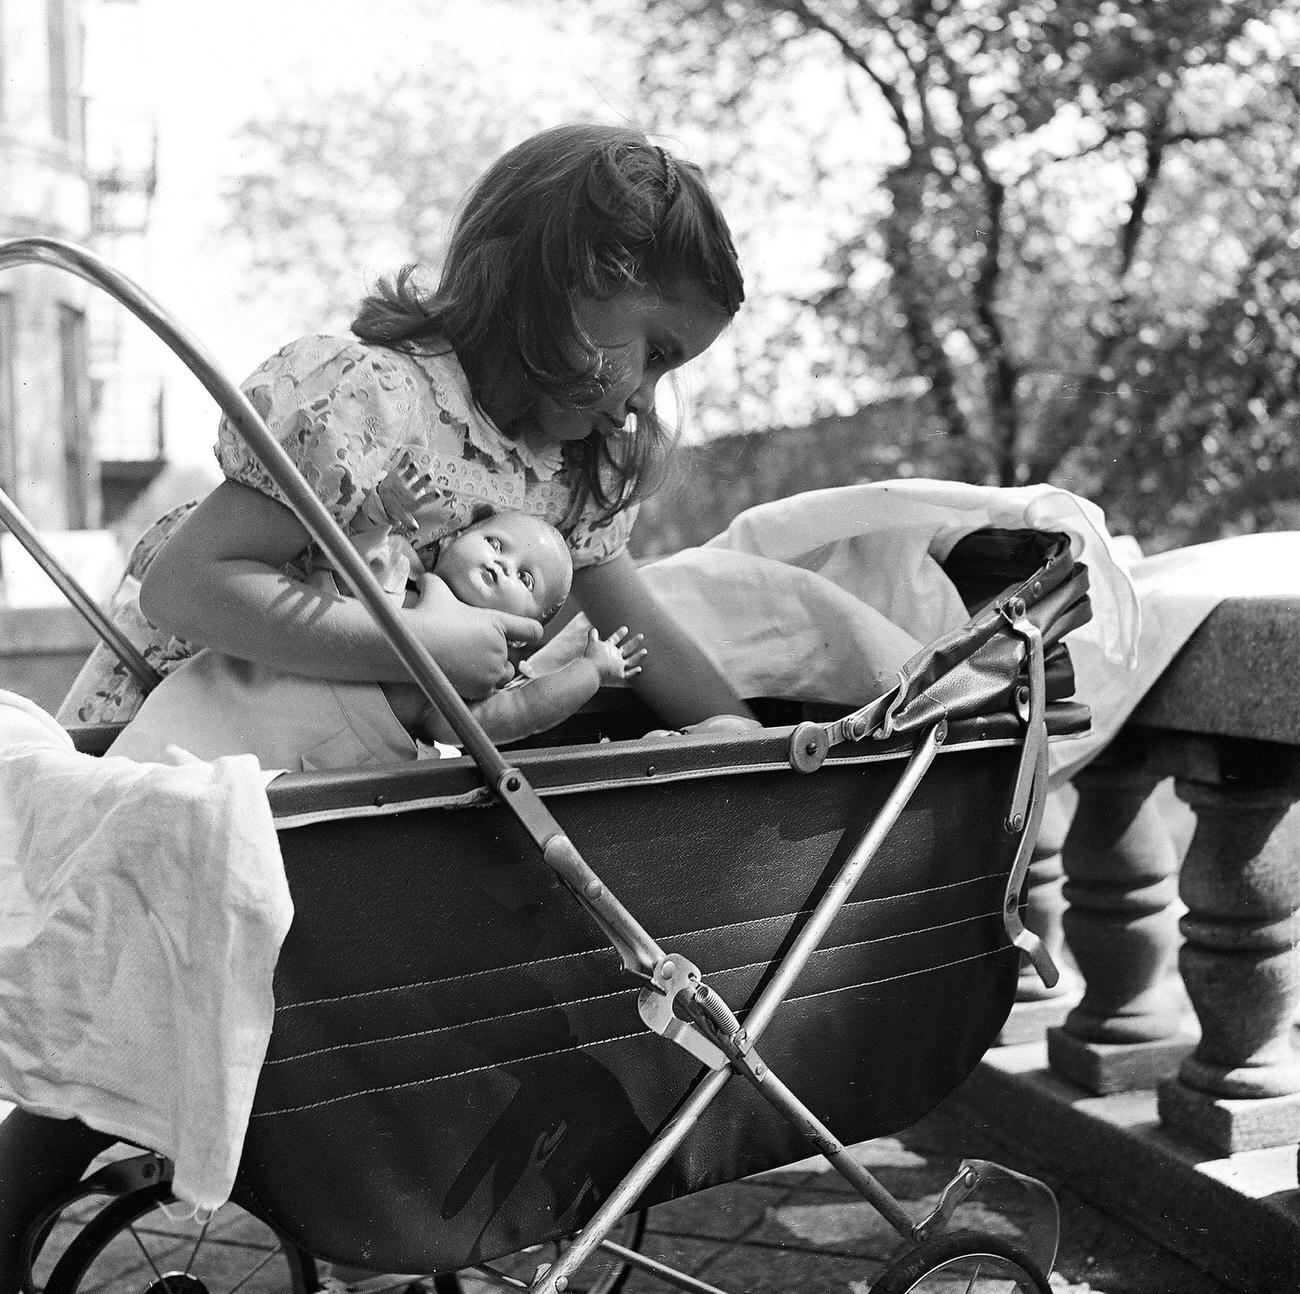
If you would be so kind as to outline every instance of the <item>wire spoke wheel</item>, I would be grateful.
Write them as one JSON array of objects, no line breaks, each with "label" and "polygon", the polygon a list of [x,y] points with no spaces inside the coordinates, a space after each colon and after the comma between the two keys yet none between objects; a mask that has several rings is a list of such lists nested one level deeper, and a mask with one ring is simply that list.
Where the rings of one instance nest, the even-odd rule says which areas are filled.
[{"label": "wire spoke wheel", "polygon": [[291,1294],[302,1294],[316,1287],[314,1264],[268,1226],[232,1204],[222,1207],[205,1222],[181,1218],[167,1183],[160,1184],[111,1199],[61,1246],[59,1230],[79,1225],[71,1217],[52,1228],[33,1264],[31,1287],[35,1294]]},{"label": "wire spoke wheel", "polygon": [[1002,1237],[979,1232],[959,1231],[922,1242],[891,1264],[871,1288],[871,1294],[1051,1294],[1047,1278],[1036,1267],[1032,1259],[1016,1244]]},{"label": "wire spoke wheel", "polygon": [[[462,1294],[494,1294],[498,1291],[525,1288],[532,1283],[539,1267],[553,1264],[566,1247],[564,1240],[531,1247],[481,1267],[461,1271],[456,1274]],[[618,1294],[632,1269],[615,1255],[598,1249],[588,1259],[570,1281],[568,1294]],[[626,1215],[614,1228],[608,1238],[628,1249],[639,1250],[645,1233],[647,1214],[643,1211]]]}]

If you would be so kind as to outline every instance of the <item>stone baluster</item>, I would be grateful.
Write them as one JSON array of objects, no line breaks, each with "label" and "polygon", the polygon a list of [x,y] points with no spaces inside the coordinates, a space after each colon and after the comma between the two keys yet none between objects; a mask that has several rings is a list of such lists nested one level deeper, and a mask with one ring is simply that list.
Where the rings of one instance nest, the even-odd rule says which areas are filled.
[{"label": "stone baluster", "polygon": [[1200,1042],[1172,1077],[1159,1085],[1158,1106],[1163,1122],[1226,1154],[1300,1141],[1300,1058],[1292,1032],[1300,1007],[1300,777],[1294,750],[1257,743],[1201,740],[1179,743],[1177,793],[1195,813],[1196,829],[1181,872],[1180,894],[1188,910],[1181,923],[1185,941],[1178,962],[1201,1028]]},{"label": "stone baluster", "polygon": [[1160,802],[1159,787],[1164,778],[1148,767],[1141,744],[1118,743],[1075,776],[1078,803],[1063,853],[1065,876],[1063,929],[1085,987],[1081,998],[1059,1026],[1048,1031],[1048,1063],[1056,1071],[1097,1094],[1149,1087],[1171,1073],[1196,1040],[1186,1022],[1186,1004],[1173,972],[1179,939],[1176,879],[1178,853]]}]

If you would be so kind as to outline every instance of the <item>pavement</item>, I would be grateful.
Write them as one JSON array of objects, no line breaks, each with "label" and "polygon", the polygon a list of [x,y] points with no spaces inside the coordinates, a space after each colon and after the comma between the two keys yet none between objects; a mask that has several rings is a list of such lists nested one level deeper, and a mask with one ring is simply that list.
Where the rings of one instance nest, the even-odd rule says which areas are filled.
[{"label": "pavement", "polygon": [[[734,1294],[865,1294],[898,1241],[894,1233],[823,1160],[815,1159],[656,1207],[651,1211],[642,1252]],[[1243,1287],[1221,1283],[1127,1224],[1082,1199],[1064,1179],[1050,1180],[1061,1207],[1061,1247],[1050,1285],[1057,1294],[1238,1294]],[[1012,1165],[1017,1157],[990,1121],[959,1094],[905,1133],[857,1146],[858,1157],[914,1216],[922,1217],[963,1157],[988,1158]],[[267,1239],[259,1225],[230,1207],[219,1211],[203,1236],[202,1256],[193,1271],[204,1276],[205,1287],[176,1283],[175,1294],[199,1294],[202,1288],[260,1294],[289,1288],[280,1259],[268,1255]],[[157,1292],[156,1272],[185,1269],[193,1249],[194,1226],[153,1214],[139,1220],[136,1236],[120,1237],[95,1263],[83,1288],[105,1294]],[[624,1287],[627,1294],[653,1294],[671,1287],[636,1272]],[[52,1236],[49,1251],[60,1253],[70,1227]],[[997,1229],[1000,1219],[989,1214],[980,1221]],[[481,1285],[467,1281],[467,1294],[478,1294]],[[38,1272],[43,1285],[48,1266]]]}]

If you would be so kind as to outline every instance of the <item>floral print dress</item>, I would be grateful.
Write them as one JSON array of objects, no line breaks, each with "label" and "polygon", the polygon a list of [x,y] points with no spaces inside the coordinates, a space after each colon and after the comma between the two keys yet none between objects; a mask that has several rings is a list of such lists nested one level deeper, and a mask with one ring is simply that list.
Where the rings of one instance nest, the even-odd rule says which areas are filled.
[{"label": "floral print dress", "polygon": [[[542,454],[504,436],[476,406],[460,364],[451,352],[415,355],[345,337],[314,335],[294,340],[261,365],[242,386],[245,393],[331,514],[350,534],[374,537],[392,524],[392,500],[410,499],[403,482],[417,475],[424,481],[414,529],[403,532],[418,552],[435,552],[437,543],[471,523],[485,509],[526,511],[558,525],[568,516],[578,485],[565,468],[560,445]],[[157,551],[195,505],[190,502],[158,519],[136,544],[108,613],[150,663],[164,675],[200,648],[150,624],[139,609],[139,583]],[[130,719],[143,699],[142,687],[105,644],[97,645],[57,713],[64,725],[115,723]],[[636,511],[633,507],[605,521],[590,500],[565,535],[577,569],[603,564],[626,550]],[[215,452],[226,477],[286,502],[232,424],[222,418]],[[324,564],[310,547],[292,565],[293,573],[307,579]]]}]

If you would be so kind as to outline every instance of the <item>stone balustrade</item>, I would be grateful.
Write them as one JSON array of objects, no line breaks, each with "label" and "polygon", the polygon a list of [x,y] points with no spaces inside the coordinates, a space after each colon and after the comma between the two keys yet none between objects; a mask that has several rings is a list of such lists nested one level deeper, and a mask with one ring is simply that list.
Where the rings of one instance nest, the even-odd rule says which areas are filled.
[{"label": "stone balustrade", "polygon": [[[1161,1123],[1223,1154],[1300,1142],[1300,1056],[1293,1031],[1300,1013],[1300,591],[1294,597],[1230,599],[1213,611],[1153,687],[1110,747],[1074,780],[1074,804],[1049,813],[1039,848],[1031,917],[1051,944],[1054,913],[1079,976],[1065,997],[1048,1003],[1060,1022],[1046,1020],[1050,1068],[1096,1094],[1156,1087]],[[1012,1019],[1042,1020],[1044,998],[1027,993]],[[1065,880],[1056,899],[1053,882],[1058,850]]]}]

